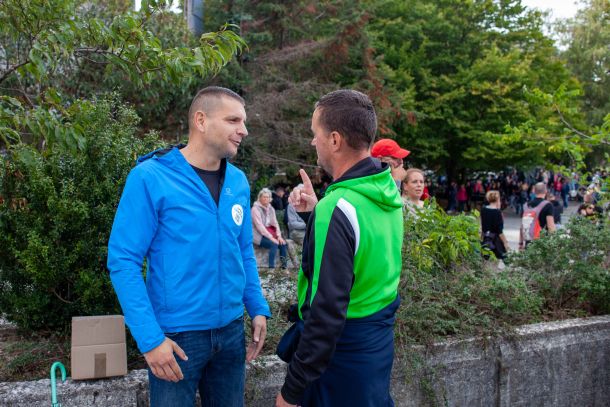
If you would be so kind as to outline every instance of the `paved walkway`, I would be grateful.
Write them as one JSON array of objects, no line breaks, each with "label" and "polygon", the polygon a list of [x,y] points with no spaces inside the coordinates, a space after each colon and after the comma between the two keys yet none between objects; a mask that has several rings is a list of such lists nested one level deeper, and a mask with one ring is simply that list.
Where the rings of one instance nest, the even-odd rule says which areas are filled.
[{"label": "paved walkway", "polygon": [[[504,219],[504,233],[508,241],[511,250],[517,250],[519,241],[519,233],[521,222],[520,217],[517,216],[512,208],[507,208],[503,211]],[[580,203],[576,201],[570,201],[568,208],[564,209],[562,216],[562,223],[567,223],[568,219],[576,214],[576,211]]]}]

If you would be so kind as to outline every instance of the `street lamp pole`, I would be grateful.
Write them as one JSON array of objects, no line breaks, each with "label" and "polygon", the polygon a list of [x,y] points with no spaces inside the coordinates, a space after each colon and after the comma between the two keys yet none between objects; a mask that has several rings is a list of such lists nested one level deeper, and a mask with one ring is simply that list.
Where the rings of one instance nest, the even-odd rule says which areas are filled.
[{"label": "street lamp pole", "polygon": [[187,21],[188,28],[192,33],[198,37],[202,35],[204,31],[203,21],[204,11],[204,0],[184,0],[184,14]]}]

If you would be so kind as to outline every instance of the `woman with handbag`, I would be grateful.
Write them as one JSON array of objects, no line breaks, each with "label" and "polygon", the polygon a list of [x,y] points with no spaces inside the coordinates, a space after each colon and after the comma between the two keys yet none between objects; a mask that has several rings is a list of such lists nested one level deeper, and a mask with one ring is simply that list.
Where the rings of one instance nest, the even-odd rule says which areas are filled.
[{"label": "woman with handbag", "polygon": [[287,269],[287,245],[281,234],[281,231],[276,216],[275,210],[271,204],[272,194],[269,189],[264,188],[259,192],[257,201],[253,204],[251,213],[253,230],[253,243],[269,250],[269,268],[275,268],[275,259],[278,248],[280,253],[281,269]]},{"label": "woman with handbag", "polygon": [[509,247],[507,240],[503,232],[503,216],[501,210],[500,192],[496,190],[491,190],[486,193],[486,199],[489,204],[481,208],[481,217],[482,245],[493,252],[498,259],[503,259],[508,251]]}]

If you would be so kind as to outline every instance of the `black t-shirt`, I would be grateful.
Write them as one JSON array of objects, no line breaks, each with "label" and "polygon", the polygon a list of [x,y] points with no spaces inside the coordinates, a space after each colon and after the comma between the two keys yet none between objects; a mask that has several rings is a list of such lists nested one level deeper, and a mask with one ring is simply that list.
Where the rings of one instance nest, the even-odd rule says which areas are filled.
[{"label": "black t-shirt", "polygon": [[[542,229],[546,228],[547,222],[547,216],[554,217],[553,207],[552,203],[548,202],[544,207],[539,214],[539,222]],[[535,198],[529,202],[528,201],[528,206],[532,209],[538,205],[544,200],[541,198]]]},{"label": "black t-shirt", "polygon": [[199,176],[206,185],[209,191],[218,206],[219,198],[223,168],[222,164],[218,170],[210,171],[201,169],[191,165],[191,166]]},{"label": "black t-shirt", "polygon": [[481,221],[482,229],[483,233],[487,232],[491,232],[497,234],[503,233],[503,219],[502,214],[500,210],[496,208],[491,208],[484,206],[481,210]]}]

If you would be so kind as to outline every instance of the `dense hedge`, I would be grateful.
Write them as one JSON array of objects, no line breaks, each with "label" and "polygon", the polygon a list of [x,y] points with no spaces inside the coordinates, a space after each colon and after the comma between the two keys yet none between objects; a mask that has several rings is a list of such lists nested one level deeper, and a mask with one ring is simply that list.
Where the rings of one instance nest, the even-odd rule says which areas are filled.
[{"label": "dense hedge", "polygon": [[533,287],[543,303],[543,307],[547,312],[560,313],[570,310],[577,310],[585,314],[610,314],[610,226],[607,220],[576,217],[556,233],[535,241],[524,251],[513,255],[510,260],[512,274],[522,276]]},{"label": "dense hedge", "polygon": [[469,215],[449,216],[432,203],[417,216],[406,219],[403,258],[404,265],[400,289],[403,303],[397,314],[397,336],[400,344],[426,343],[447,335],[469,335],[498,333],[517,325],[570,316],[582,316],[610,313],[610,228],[606,222],[595,223],[583,218],[573,218],[564,229],[535,241],[525,251],[513,253],[506,261],[508,266],[502,270],[498,269],[494,261],[484,261],[480,253],[478,218]]},{"label": "dense hedge", "polygon": [[82,126],[86,131],[85,145],[81,152],[75,153],[56,145],[51,149],[38,149],[26,144],[11,147],[5,156],[0,156],[0,312],[20,327],[33,330],[62,329],[68,326],[73,315],[89,315],[115,313],[120,310],[105,267],[108,237],[124,180],[136,157],[158,143],[154,134],[143,140],[134,136],[139,119],[132,109],[121,104],[115,95],[100,100],[75,104],[74,124]]}]

